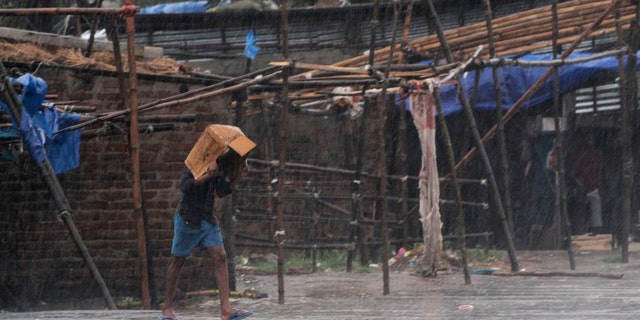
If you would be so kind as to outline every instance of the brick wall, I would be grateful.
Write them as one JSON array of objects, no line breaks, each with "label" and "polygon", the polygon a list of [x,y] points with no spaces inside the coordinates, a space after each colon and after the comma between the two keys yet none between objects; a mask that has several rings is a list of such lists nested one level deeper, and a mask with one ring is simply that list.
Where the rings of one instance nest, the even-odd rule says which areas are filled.
[{"label": "brick wall", "polygon": [[[0,198],[0,276],[0,285],[19,299],[29,300],[95,296],[100,297],[101,293],[63,223],[57,219],[57,208],[36,166],[24,152],[17,163],[0,160]],[[114,297],[129,296],[139,297],[140,281],[136,224],[133,215],[131,164],[126,133],[81,139],[81,167],[58,176],[73,211],[73,219],[92,257]],[[193,123],[177,123],[173,130],[140,135],[140,162],[144,207],[146,211],[149,256],[153,261],[153,278],[157,295],[161,296],[169,260],[172,235],[172,219],[179,196],[177,187],[184,159],[206,125],[212,123],[233,123],[233,108],[228,107],[231,97],[224,96],[153,112],[159,114],[196,113],[198,119]],[[344,142],[343,136],[351,130],[352,120],[333,117],[314,117],[292,113],[289,118],[290,137],[287,156],[288,161],[340,168],[354,162],[353,151],[356,147]],[[49,85],[49,93],[58,94],[58,101],[79,100],[80,104],[97,106],[100,113],[119,109],[120,97],[116,78],[110,75],[96,75],[88,77],[75,71],[41,68],[38,73]],[[251,155],[255,158],[265,159],[268,141],[264,116],[254,107],[239,123],[247,135],[257,142],[259,150]],[[206,262],[197,251],[187,264],[181,279],[181,287],[186,290],[213,286],[212,273],[203,273]],[[166,81],[141,79],[138,83],[139,104],[179,93],[179,84]],[[269,239],[269,229],[258,223],[244,222],[238,226],[238,231]],[[264,189],[258,189],[252,197],[236,197],[242,206],[265,209]],[[256,170],[246,184],[268,183],[267,171]],[[287,234],[292,236],[305,230],[301,224],[291,223]],[[286,207],[291,211],[308,209],[308,201]],[[125,122],[113,122],[126,132],[128,128]],[[334,177],[347,180],[345,190],[349,190],[350,178]],[[378,148],[374,144],[369,144],[368,153]],[[273,129],[277,147],[278,127]],[[190,90],[201,86],[192,84]]]}]

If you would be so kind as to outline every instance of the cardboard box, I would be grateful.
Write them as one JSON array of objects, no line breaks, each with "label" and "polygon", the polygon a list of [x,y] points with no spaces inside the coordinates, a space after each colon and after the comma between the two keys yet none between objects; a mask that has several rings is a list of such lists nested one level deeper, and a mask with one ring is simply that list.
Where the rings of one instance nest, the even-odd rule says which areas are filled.
[{"label": "cardboard box", "polygon": [[232,149],[237,152],[240,156],[244,156],[257,145],[243,134],[240,128],[228,125],[212,124],[205,129],[190,152],[185,162],[186,165],[196,179],[205,173],[210,163],[217,160],[220,156]]}]

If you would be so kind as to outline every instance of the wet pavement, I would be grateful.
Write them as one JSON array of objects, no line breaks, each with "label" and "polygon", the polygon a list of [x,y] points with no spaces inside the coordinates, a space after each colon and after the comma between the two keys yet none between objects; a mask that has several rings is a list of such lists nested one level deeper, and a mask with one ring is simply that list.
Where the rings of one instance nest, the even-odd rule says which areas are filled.
[{"label": "wet pavement", "polygon": [[[239,283],[239,289],[254,289],[268,294],[267,298],[253,300],[248,298],[232,299],[233,307],[253,310],[255,314],[250,319],[445,319],[637,319],[640,308],[640,257],[634,255],[628,264],[604,262],[611,254],[579,253],[576,259],[578,268],[573,272],[594,273],[589,276],[516,276],[472,275],[472,284],[465,286],[462,272],[454,271],[439,274],[437,278],[423,278],[408,270],[390,273],[390,295],[382,295],[382,273],[378,271],[367,273],[355,273],[334,272],[289,276],[285,276],[285,304],[278,304],[277,279],[275,275],[261,276],[244,276]],[[22,313],[0,313],[0,319],[80,319],[121,320],[156,319],[160,311],[130,310],[108,311],[103,310],[62,310],[57,311]],[[562,252],[519,253],[520,265],[528,271],[554,271],[571,272]],[[218,319],[219,305],[216,297],[198,297],[177,307],[180,320]],[[596,276],[603,273],[624,275],[621,279],[612,279]]]}]

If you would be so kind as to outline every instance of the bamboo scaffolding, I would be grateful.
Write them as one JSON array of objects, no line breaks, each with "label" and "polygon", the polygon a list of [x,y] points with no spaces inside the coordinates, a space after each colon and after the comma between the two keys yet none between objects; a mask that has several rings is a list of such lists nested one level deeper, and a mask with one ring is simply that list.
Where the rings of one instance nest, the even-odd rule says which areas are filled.
[{"label": "bamboo scaffolding", "polygon": [[[497,213],[501,223],[506,243],[512,271],[519,271],[519,266],[515,252],[515,248],[510,230],[506,218],[500,194],[497,185],[491,163],[488,157],[478,130],[473,113],[459,80],[456,84],[457,95],[463,107],[464,111],[466,117],[473,135],[476,147],[479,151],[484,166],[483,167],[488,177],[489,184],[492,189],[492,194]],[[435,25],[438,37],[447,60],[450,64],[454,60],[452,52],[448,45],[448,41],[442,31],[437,13],[433,4],[432,0],[426,0],[429,8],[430,15]]]},{"label": "bamboo scaffolding", "polygon": [[[613,0],[610,4],[595,21],[590,24],[576,40],[572,42],[571,46],[564,51],[560,57],[560,59],[564,59],[568,57],[591,32],[600,25],[601,21],[605,19],[619,4],[623,0]],[[551,67],[525,92],[503,116],[503,120],[505,123],[515,116],[516,113],[519,109],[542,85],[552,74],[553,70]],[[460,160],[456,166],[456,170],[459,171],[468,164],[472,157],[474,157],[478,150],[474,147],[466,153],[464,157]],[[484,136],[482,139],[483,143],[486,143],[492,139],[497,133],[497,126],[493,126]]]},{"label": "bamboo scaffolding", "polygon": [[[552,17],[550,6],[546,6],[494,19],[493,22],[496,56],[528,53],[539,49],[548,48],[551,44],[549,40],[552,29]],[[559,33],[558,44],[569,44],[574,42],[584,30],[584,21],[595,20],[612,3],[609,1],[575,0],[558,4]],[[476,47],[480,45],[487,45],[488,37],[484,22],[480,22],[455,29],[443,31],[451,46],[451,50],[465,57],[469,57]],[[393,48],[387,47],[377,50],[373,54],[375,59],[369,59],[369,55],[365,54],[333,64],[332,67],[362,67],[387,61],[389,54]],[[436,34],[408,41],[405,46],[414,48],[423,54],[438,57],[440,51],[438,39]],[[629,23],[633,19],[634,5],[625,1],[620,7],[625,30],[629,28]],[[589,34],[588,36],[599,36],[615,33],[615,20],[607,19],[602,22],[603,29]],[[296,75],[291,79],[296,79],[315,76],[317,70]],[[393,56],[396,61],[400,59],[400,54]],[[488,56],[488,52],[484,52],[482,56]]]}]

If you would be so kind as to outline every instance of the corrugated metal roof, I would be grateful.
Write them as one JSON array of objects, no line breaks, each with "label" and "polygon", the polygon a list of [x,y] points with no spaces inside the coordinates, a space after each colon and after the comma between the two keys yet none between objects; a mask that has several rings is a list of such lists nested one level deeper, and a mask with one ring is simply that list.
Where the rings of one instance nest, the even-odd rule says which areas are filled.
[{"label": "corrugated metal roof", "polygon": [[[178,60],[204,58],[230,58],[242,56],[246,35],[252,27],[258,39],[262,54],[275,54],[281,52],[282,38],[281,11],[246,11],[244,12],[217,12],[201,14],[145,15],[136,17],[136,44],[163,47],[167,56]],[[294,53],[322,49],[352,49],[360,51],[369,49],[372,32],[371,18],[373,9],[371,4],[341,8],[303,9],[290,9],[289,26],[289,51]],[[451,29],[470,24],[485,21],[485,9],[481,1],[467,2],[468,5],[449,5],[453,2],[438,1],[439,18],[444,29]],[[392,40],[393,10],[392,5],[386,5],[379,11],[379,24],[376,35],[376,49],[388,46]],[[533,8],[548,5],[551,1],[524,0],[514,1],[494,1],[494,15],[498,17]],[[409,40],[425,36],[431,33],[426,11],[418,2],[414,8],[409,31]],[[399,23],[401,28],[406,12],[405,5]]]}]

